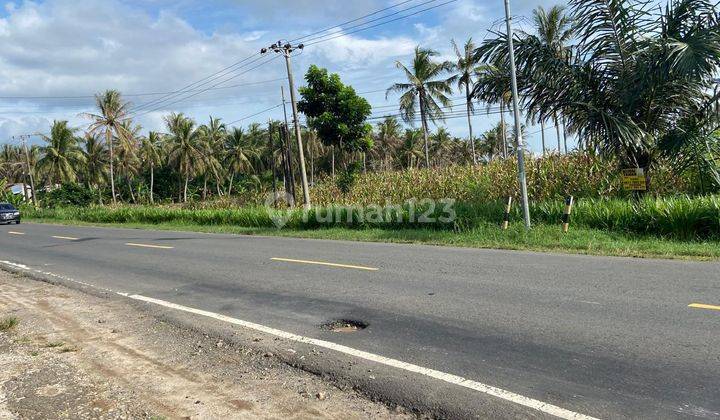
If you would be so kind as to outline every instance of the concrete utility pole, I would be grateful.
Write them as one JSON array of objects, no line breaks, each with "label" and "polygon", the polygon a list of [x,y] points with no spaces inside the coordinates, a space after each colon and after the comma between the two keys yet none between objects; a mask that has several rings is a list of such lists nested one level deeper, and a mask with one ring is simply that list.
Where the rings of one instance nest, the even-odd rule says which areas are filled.
[{"label": "concrete utility pole", "polygon": [[504,4],[506,17],[507,35],[509,54],[509,62],[511,73],[511,85],[512,89],[516,147],[518,164],[518,179],[520,187],[525,226],[526,230],[529,230],[531,226],[530,221],[529,205],[528,201],[523,147],[522,146],[522,138],[519,105],[513,41],[513,36],[509,3],[509,0],[504,0]]},{"label": "concrete utility pole", "polygon": [[27,172],[29,176],[30,180],[31,187],[31,191],[33,203],[34,206],[37,207],[37,201],[35,188],[34,179],[32,168],[30,164],[29,154],[26,142],[28,136],[24,135],[21,135],[20,138],[22,142],[25,156],[26,158]]},{"label": "concrete utility pole", "polygon": [[261,49],[261,55],[271,50],[277,53],[282,53],[285,58],[293,113],[295,134],[297,139],[300,167],[302,186],[303,190],[304,206],[307,210],[311,205],[305,164],[304,151],[300,130],[295,93],[295,89],[292,68],[290,62],[290,54],[297,49],[302,50],[304,47],[303,43],[293,47],[290,43],[283,44],[279,41],[268,48]]}]

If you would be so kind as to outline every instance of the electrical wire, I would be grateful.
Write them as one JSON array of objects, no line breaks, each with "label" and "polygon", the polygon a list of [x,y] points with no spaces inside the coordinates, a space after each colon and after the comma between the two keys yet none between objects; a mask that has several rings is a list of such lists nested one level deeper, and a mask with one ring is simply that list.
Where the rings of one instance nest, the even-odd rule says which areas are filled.
[{"label": "electrical wire", "polygon": [[277,108],[283,105],[283,103],[281,103],[257,112],[253,114],[245,116],[236,120],[227,123],[227,125],[232,125],[239,122],[244,120],[264,113]]},{"label": "electrical wire", "polygon": [[332,29],[340,27],[349,23],[352,23],[363,19],[377,14],[387,10],[391,9],[416,0],[407,0],[399,3],[376,11],[359,17],[351,20],[340,23],[312,33],[290,40],[291,43],[328,31]]},{"label": "electrical wire", "polygon": [[312,45],[349,35],[370,29],[389,23],[403,19],[405,19],[424,12],[430,10],[441,7],[448,4],[455,2],[459,0],[449,0],[444,2],[437,5],[426,8],[415,12],[408,15],[402,16],[383,22],[363,28],[358,29],[353,31],[347,32],[316,41],[305,44],[306,47]]}]

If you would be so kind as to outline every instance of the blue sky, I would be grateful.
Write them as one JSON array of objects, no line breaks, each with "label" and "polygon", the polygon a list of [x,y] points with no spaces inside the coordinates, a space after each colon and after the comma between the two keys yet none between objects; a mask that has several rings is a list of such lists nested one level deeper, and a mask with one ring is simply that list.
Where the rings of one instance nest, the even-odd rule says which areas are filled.
[{"label": "blue sky", "polygon": [[[126,1],[106,0],[6,1],[0,11],[0,96],[0,131],[0,143],[14,135],[47,130],[53,119],[68,119],[73,126],[84,128],[89,122],[79,114],[93,110],[92,98],[51,98],[59,96],[83,96],[114,87],[126,94],[172,91],[209,75],[257,51],[278,39],[292,39],[395,4],[401,0],[271,0],[255,1],[209,0],[205,1],[169,0]],[[463,42],[470,36],[480,42],[490,27],[500,28],[504,4],[499,0],[458,0],[450,4],[392,23],[311,46],[293,60],[297,85],[302,84],[301,76],[310,64],[317,64],[337,73],[359,92],[382,90],[403,77],[394,66],[396,60],[408,63],[415,45],[437,49],[443,58],[451,59],[450,38]],[[139,112],[137,118],[145,130],[162,130],[162,117],[171,111],[181,111],[203,122],[211,115],[222,117],[227,123],[280,103],[280,85],[286,69],[279,59],[245,73],[230,73],[219,81],[235,77],[217,87],[239,84],[243,86],[206,92],[176,103],[179,96],[148,113]],[[547,0],[511,2],[518,26],[527,29],[527,18],[534,7],[555,5]],[[395,111],[396,97],[386,99],[383,91],[363,94],[376,109],[376,114]],[[498,119],[497,115],[479,114],[473,118],[476,134],[492,126]],[[463,137],[468,134],[465,119],[448,119],[446,125],[453,135]],[[241,124],[282,117],[282,110],[278,108],[241,122]],[[414,0],[385,13],[413,6],[415,11],[445,2],[438,0],[420,7],[425,0]],[[128,96],[135,106],[140,106],[153,96]],[[528,139],[532,149],[539,152],[539,134],[535,133]],[[554,130],[548,130],[548,143],[554,143]],[[537,128],[529,127],[528,132],[536,132]]]}]

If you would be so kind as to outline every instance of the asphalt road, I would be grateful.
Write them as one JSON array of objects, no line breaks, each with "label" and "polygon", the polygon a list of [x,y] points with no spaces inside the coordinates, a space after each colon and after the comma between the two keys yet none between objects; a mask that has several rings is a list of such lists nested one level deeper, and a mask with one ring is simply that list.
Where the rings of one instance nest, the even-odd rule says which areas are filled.
[{"label": "asphalt road", "polygon": [[[327,340],[356,349],[477,381],[586,415],[602,418],[720,418],[720,307],[689,307],[690,303],[720,305],[720,263],[653,260],[389,244],[47,225],[0,226],[0,260],[22,263],[94,285],[145,296],[234,317],[300,335]],[[485,401],[479,416],[505,414],[509,417],[533,416],[534,411],[520,410],[514,403],[463,390],[437,386],[450,396],[435,395],[436,400],[471,408],[474,397]],[[346,335],[322,330],[318,326],[332,319],[359,319],[369,327]],[[405,389],[412,393],[416,377],[408,374]],[[381,381],[383,371],[395,368],[380,366],[371,373]]]}]

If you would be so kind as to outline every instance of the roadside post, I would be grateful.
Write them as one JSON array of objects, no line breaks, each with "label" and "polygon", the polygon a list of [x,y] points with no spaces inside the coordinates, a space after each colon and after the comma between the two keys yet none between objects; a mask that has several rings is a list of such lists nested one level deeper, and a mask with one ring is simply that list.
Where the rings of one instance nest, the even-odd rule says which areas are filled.
[{"label": "roadside post", "polygon": [[512,203],[512,196],[508,196],[506,204],[505,209],[502,225],[502,230],[507,230],[509,223],[509,219]]},{"label": "roadside post", "polygon": [[574,200],[573,196],[568,196],[565,200],[565,207],[562,219],[562,231],[567,234],[569,227],[569,220],[573,205]]}]

